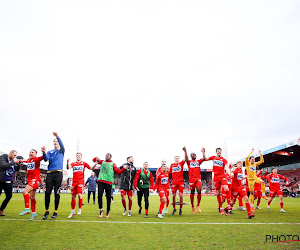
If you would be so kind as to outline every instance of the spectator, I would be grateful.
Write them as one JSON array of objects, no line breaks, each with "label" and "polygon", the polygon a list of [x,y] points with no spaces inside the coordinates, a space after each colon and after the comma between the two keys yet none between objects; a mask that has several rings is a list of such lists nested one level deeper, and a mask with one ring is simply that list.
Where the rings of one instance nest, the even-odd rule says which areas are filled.
[{"label": "spectator", "polygon": [[89,182],[88,189],[88,204],[89,204],[91,192],[93,195],[93,203],[95,206],[95,197],[97,182],[97,177],[95,177],[95,173],[93,171],[91,175],[89,178],[88,178],[85,184],[86,187]]}]

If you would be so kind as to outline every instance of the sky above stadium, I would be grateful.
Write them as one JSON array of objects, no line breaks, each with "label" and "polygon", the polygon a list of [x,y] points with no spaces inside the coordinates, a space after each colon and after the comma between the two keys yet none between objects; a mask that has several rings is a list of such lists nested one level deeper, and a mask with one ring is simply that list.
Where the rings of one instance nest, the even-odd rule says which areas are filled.
[{"label": "sky above stadium", "polygon": [[[136,167],[141,167],[144,161],[148,161],[151,167],[158,167],[163,158],[170,164],[176,154],[183,157],[182,147],[186,145],[188,152],[195,151],[200,158],[202,146],[206,147],[207,156],[215,155],[215,147],[223,147],[226,139],[228,161],[236,161],[246,156],[252,148],[265,150],[299,137],[300,110],[299,85],[300,31],[300,1],[154,1],[73,1],[0,1],[0,75],[1,89],[0,108],[1,122],[0,151],[7,152],[14,148],[22,155],[27,156],[31,148],[40,149],[44,144],[48,150],[53,149],[53,131],[57,131],[66,147],[65,159],[70,158],[74,162],[78,142],[85,161],[89,163],[94,156],[104,157],[109,151],[117,165],[124,163],[127,156],[133,155]],[[204,168],[210,168],[212,163],[205,163]]]}]

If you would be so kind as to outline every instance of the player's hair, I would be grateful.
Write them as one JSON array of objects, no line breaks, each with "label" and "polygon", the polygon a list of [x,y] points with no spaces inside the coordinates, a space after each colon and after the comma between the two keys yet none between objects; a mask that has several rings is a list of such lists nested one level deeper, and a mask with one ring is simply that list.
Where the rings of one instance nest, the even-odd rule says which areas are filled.
[{"label": "player's hair", "polygon": [[10,153],[10,154],[15,153],[19,153],[15,150],[11,150]]},{"label": "player's hair", "polygon": [[144,162],[143,165],[147,163],[148,165],[148,162]]},{"label": "player's hair", "polygon": [[77,151],[76,155],[79,154],[82,156],[82,153],[78,152]]},{"label": "player's hair", "polygon": [[128,162],[129,158],[133,157],[132,156],[128,156],[127,159]]},{"label": "player's hair", "polygon": [[189,155],[195,154],[195,155],[197,154],[193,152]]},{"label": "player's hair", "polygon": [[273,166],[272,171],[275,169],[276,169],[278,168],[274,167]]},{"label": "player's hair", "polygon": [[110,153],[106,153],[109,154],[112,159],[112,154]]},{"label": "player's hair", "polygon": [[216,147],[216,151],[219,150],[223,151],[222,150],[219,146],[217,149]]},{"label": "player's hair", "polygon": [[254,158],[255,160],[255,158],[252,154],[249,158],[249,159]]},{"label": "player's hair", "polygon": [[175,157],[173,158],[178,157],[180,158],[180,156],[176,155],[177,156],[173,156]]},{"label": "player's hair", "polygon": [[238,161],[234,164],[232,165],[237,165],[238,163],[242,163],[243,165],[243,162],[242,161]]},{"label": "player's hair", "polygon": [[35,151],[37,154],[37,150],[33,149],[31,149],[31,151]]}]

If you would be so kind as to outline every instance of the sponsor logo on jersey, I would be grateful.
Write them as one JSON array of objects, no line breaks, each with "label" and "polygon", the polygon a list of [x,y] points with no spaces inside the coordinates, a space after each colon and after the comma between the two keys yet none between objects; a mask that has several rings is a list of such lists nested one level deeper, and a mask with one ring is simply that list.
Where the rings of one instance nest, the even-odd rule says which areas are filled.
[{"label": "sponsor logo on jersey", "polygon": [[161,178],[161,184],[167,184],[168,182],[168,177],[163,177],[165,178]]},{"label": "sponsor logo on jersey", "polygon": [[190,168],[193,168],[200,167],[198,162],[190,162]]},{"label": "sponsor logo on jersey", "polygon": [[254,166],[250,166],[250,171],[256,171],[256,167]]},{"label": "sponsor logo on jersey", "polygon": [[272,180],[273,183],[280,183],[280,179],[278,178],[273,177]]},{"label": "sponsor logo on jersey", "polygon": [[239,180],[243,180],[243,174],[242,173],[238,173],[237,178]]},{"label": "sponsor logo on jersey", "polygon": [[27,165],[27,170],[34,170],[35,168],[35,163],[33,162],[25,164]]},{"label": "sponsor logo on jersey", "polygon": [[80,166],[74,166],[73,168],[73,172],[83,171],[84,167],[83,165],[78,165]]},{"label": "sponsor logo on jersey", "polygon": [[172,172],[180,172],[181,171],[181,167],[179,164],[177,167],[173,167],[172,170]]},{"label": "sponsor logo on jersey", "polygon": [[218,160],[214,160],[213,162],[213,166],[222,167],[223,167],[223,161]]},{"label": "sponsor logo on jersey", "polygon": [[232,184],[231,180],[227,180],[228,185],[229,184]]}]

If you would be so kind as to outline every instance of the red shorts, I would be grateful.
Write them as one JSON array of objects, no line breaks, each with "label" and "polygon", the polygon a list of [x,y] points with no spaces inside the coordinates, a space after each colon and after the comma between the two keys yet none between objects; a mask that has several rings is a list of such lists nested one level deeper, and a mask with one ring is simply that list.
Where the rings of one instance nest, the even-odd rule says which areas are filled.
[{"label": "red shorts", "polygon": [[258,190],[256,191],[255,189],[254,194],[254,199],[257,199],[258,197],[262,197],[262,190]]},{"label": "red shorts", "polygon": [[164,197],[168,198],[169,194],[169,191],[166,189],[159,189],[161,190],[157,190],[158,194],[159,194],[160,198]]},{"label": "red shorts", "polygon": [[184,187],[184,182],[174,182],[176,183],[172,183],[172,192],[173,194],[177,192],[178,189],[179,193],[183,193]]},{"label": "red shorts", "polygon": [[241,197],[247,196],[247,194],[246,189],[242,187],[236,188],[233,187],[231,190],[231,196],[234,197],[240,196]]},{"label": "red shorts", "polygon": [[37,189],[38,185],[39,187],[40,181],[37,179],[30,179],[32,180],[28,180],[28,184],[26,184],[30,186],[34,188],[32,189]]},{"label": "red shorts", "polygon": [[283,193],[281,189],[277,189],[273,190],[270,190],[270,197],[274,198],[275,197],[277,196],[275,195],[281,196],[279,195],[283,195]]},{"label": "red shorts", "polygon": [[73,183],[71,189],[71,193],[72,195],[81,194],[83,193],[84,184],[80,183]]},{"label": "red shorts", "polygon": [[215,189],[217,189],[217,190],[221,188],[221,186],[225,185],[229,185],[227,184],[227,180],[225,176],[226,175],[221,175],[217,176],[214,176],[214,181]]},{"label": "red shorts", "polygon": [[131,190],[120,190],[121,194],[121,196],[126,196],[126,194],[130,197],[134,196],[133,195],[133,191]]},{"label": "red shorts", "polygon": [[201,179],[191,179],[189,182],[190,190],[194,190],[195,188],[200,186],[201,188],[202,186],[202,184]]}]

